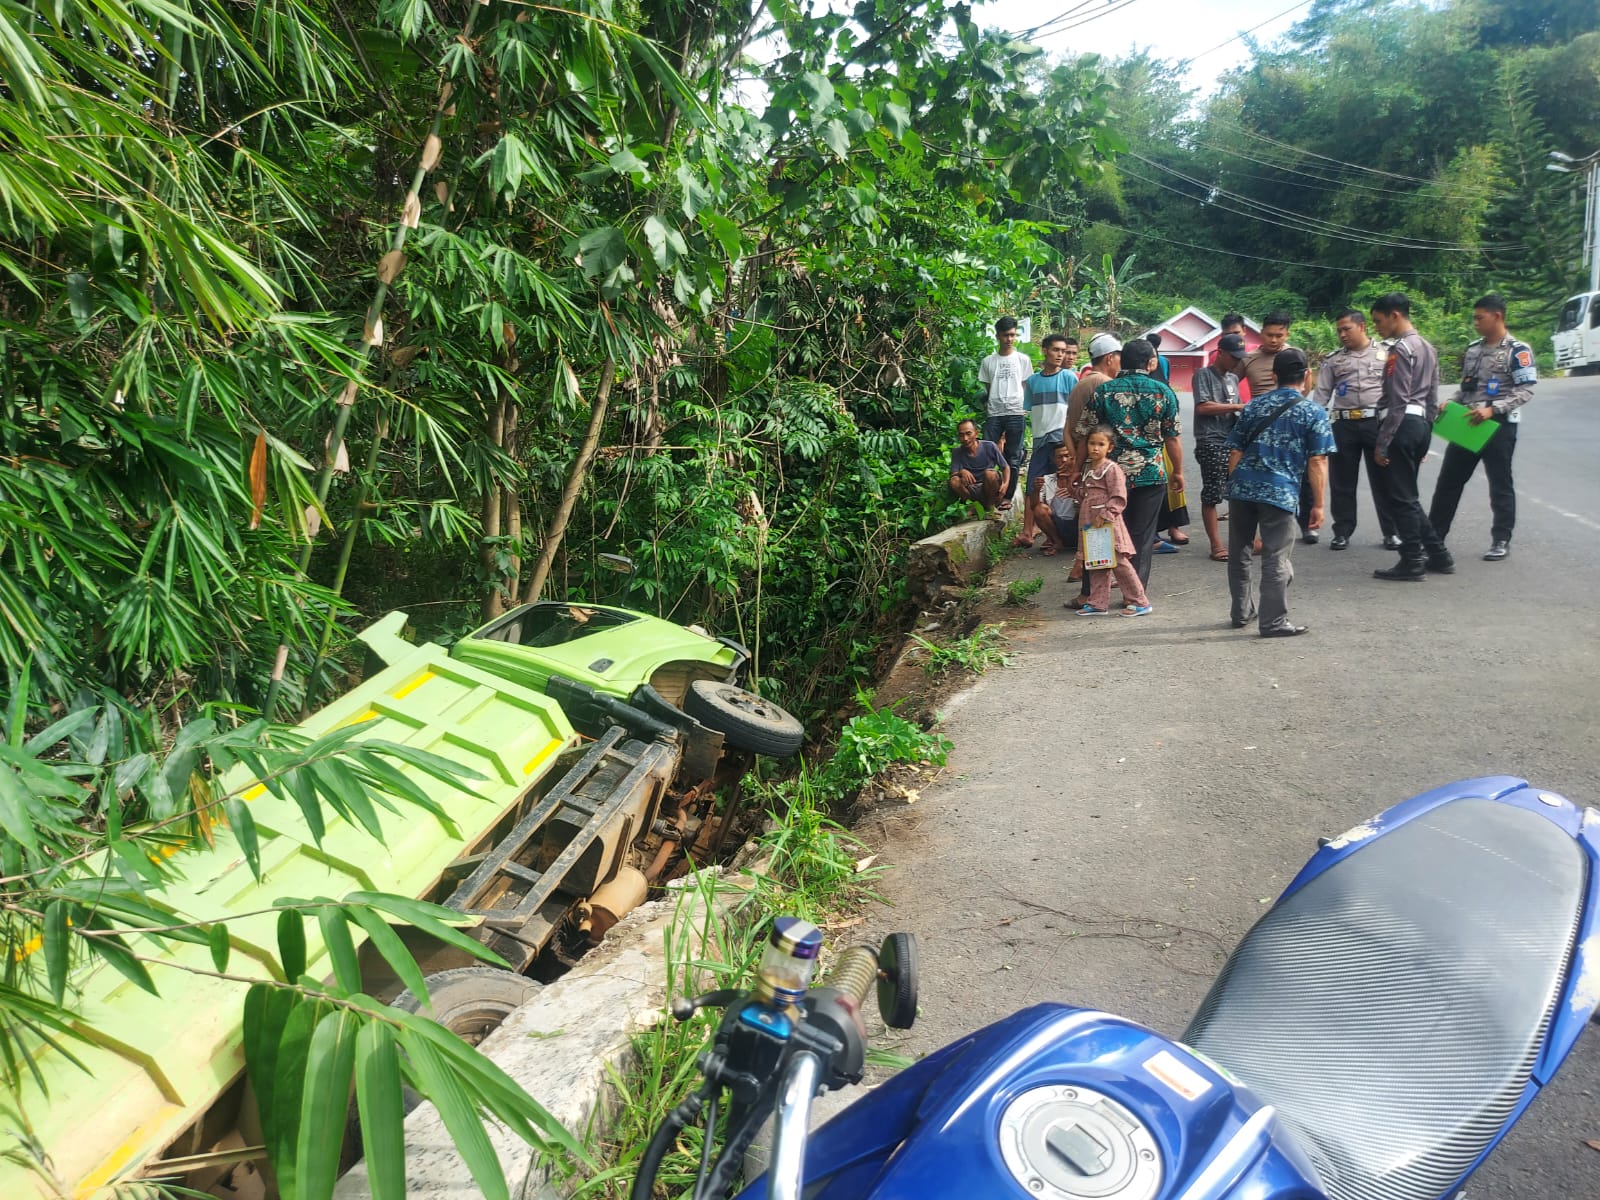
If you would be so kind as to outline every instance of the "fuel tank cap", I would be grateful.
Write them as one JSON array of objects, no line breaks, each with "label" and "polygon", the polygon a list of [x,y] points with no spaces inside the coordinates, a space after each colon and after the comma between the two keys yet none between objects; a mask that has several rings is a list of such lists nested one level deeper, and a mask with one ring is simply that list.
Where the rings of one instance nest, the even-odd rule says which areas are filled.
[{"label": "fuel tank cap", "polygon": [[1102,1093],[1079,1086],[1052,1085],[1035,1088],[1018,1095],[1005,1109],[999,1131],[1001,1153],[1014,1178],[1029,1194],[1052,1200],[1153,1200],[1161,1185],[1162,1165],[1153,1133],[1126,1108]]}]

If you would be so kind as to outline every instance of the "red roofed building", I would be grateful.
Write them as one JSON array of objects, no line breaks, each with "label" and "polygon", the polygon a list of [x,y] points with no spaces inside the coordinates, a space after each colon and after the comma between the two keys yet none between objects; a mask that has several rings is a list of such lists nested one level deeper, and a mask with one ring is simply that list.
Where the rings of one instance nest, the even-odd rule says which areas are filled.
[{"label": "red roofed building", "polygon": [[[1160,353],[1169,360],[1171,375],[1171,385],[1178,394],[1191,392],[1194,372],[1211,361],[1222,332],[1219,322],[1200,309],[1190,306],[1150,329],[1161,336]],[[1244,333],[1247,349],[1252,351],[1259,347],[1261,337],[1258,327],[1247,318]]]}]

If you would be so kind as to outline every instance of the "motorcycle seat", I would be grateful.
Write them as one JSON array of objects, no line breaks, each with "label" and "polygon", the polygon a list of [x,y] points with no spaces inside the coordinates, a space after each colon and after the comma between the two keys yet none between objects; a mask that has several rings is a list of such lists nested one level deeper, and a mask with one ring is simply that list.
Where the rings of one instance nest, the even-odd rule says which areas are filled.
[{"label": "motorcycle seat", "polygon": [[1242,939],[1198,1011],[1182,1040],[1229,1071],[1276,1112],[1332,1200],[1438,1200],[1497,1138],[1524,1094],[1570,965],[1587,887],[1587,861],[1579,845],[1555,823],[1530,810],[1487,799],[1463,798],[1443,804],[1365,842],[1275,905]]}]

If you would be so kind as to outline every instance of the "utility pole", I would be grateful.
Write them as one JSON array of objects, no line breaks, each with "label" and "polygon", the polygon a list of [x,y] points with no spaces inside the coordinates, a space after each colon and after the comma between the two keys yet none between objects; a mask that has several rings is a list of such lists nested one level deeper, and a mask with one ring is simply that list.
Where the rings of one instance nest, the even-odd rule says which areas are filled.
[{"label": "utility pole", "polygon": [[1554,172],[1574,174],[1582,172],[1586,178],[1586,193],[1583,254],[1589,265],[1589,292],[1600,292],[1600,149],[1585,157],[1575,158],[1559,151],[1550,152],[1546,169]]}]

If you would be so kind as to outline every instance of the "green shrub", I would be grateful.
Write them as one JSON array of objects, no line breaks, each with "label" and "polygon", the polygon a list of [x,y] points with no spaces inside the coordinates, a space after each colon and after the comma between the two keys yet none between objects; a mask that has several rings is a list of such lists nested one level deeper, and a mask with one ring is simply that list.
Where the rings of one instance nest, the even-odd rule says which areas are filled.
[{"label": "green shrub", "polygon": [[875,710],[867,693],[858,693],[858,700],[865,711],[847,722],[840,734],[838,747],[834,755],[822,769],[819,777],[823,791],[833,797],[848,796],[892,765],[922,763],[943,766],[954,743],[940,735],[924,731],[914,723],[893,711],[894,706]]},{"label": "green shrub", "polygon": [[1004,649],[1005,639],[1000,626],[984,625],[965,637],[956,639],[941,646],[914,634],[913,639],[927,652],[922,666],[926,675],[936,677],[952,669],[963,669],[982,675],[991,665],[1009,666],[1010,660]]},{"label": "green shrub", "polygon": [[1019,606],[1027,602],[1041,591],[1044,581],[1043,576],[1035,576],[1028,579],[1011,580],[1006,586],[1005,593],[1002,603],[1009,606]]}]

